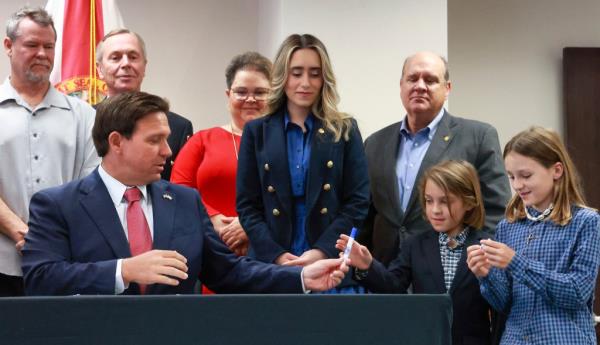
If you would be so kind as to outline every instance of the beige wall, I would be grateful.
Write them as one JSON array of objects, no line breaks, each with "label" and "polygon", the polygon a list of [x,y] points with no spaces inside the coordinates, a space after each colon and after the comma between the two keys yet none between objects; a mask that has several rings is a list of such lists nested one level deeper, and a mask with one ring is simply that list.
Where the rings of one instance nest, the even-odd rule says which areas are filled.
[{"label": "beige wall", "polygon": [[[258,50],[270,58],[274,57],[277,48],[287,34],[309,32],[323,40],[329,50],[338,79],[342,102],[340,108],[357,116],[365,137],[375,130],[400,119],[404,113],[399,98],[398,82],[402,60],[414,50],[431,49],[446,55],[447,45],[446,0],[412,0],[408,1],[382,0],[291,0],[287,1],[277,0],[117,0],[126,26],[142,35],[147,42],[149,63],[143,90],[167,97],[171,102],[173,110],[191,119],[196,130],[228,122],[225,95],[224,69],[233,55],[248,50]],[[26,3],[18,0],[3,0],[0,4],[0,22],[4,24],[7,15]],[[0,79],[9,74],[8,60],[4,56],[0,60]],[[46,0],[30,0],[31,5],[45,5]]]},{"label": "beige wall", "polygon": [[399,82],[402,64],[405,57],[418,50],[433,50],[443,55],[447,54],[447,25],[446,0],[412,0],[408,1],[386,0],[369,1],[363,0],[319,0],[285,1],[262,0],[261,4],[264,11],[277,14],[259,33],[259,42],[266,42],[260,47],[267,56],[273,57],[281,41],[290,33],[312,33],[322,40],[327,47],[338,82],[338,89],[341,98],[340,109],[356,116],[364,138],[376,130],[401,119],[405,114],[399,96]]},{"label": "beige wall", "polygon": [[[520,130],[534,123],[562,130],[562,48],[568,46],[600,46],[600,26],[596,23],[600,15],[600,2],[596,0],[450,0],[446,6],[446,0],[401,1],[385,0],[372,1],[360,0],[298,1],[260,0],[181,0],[166,2],[159,0],[119,0],[119,6],[127,26],[141,33],[147,41],[150,59],[144,89],[169,97],[175,110],[193,120],[196,129],[227,122],[223,71],[231,56],[246,49],[257,49],[271,58],[282,39],[291,32],[313,32],[327,44],[338,79],[342,110],[356,114],[365,136],[377,129],[402,117],[404,112],[398,98],[398,78],[401,60],[410,52],[420,49],[431,49],[448,54],[454,88],[450,96],[449,109],[455,114],[489,122],[498,128],[502,144]],[[4,23],[8,15],[25,2],[16,0],[0,1],[0,21]],[[9,74],[8,60],[3,56],[0,60],[0,79]],[[29,0],[32,5],[44,5],[46,0]]]},{"label": "beige wall", "polygon": [[501,142],[505,143],[516,133],[533,124],[550,127],[562,132],[563,118],[562,79],[562,48],[569,46],[600,46],[600,26],[597,21],[600,16],[600,2],[596,0],[448,0],[449,63],[454,88],[450,97],[450,111],[459,115],[482,120],[491,123],[499,130]]}]

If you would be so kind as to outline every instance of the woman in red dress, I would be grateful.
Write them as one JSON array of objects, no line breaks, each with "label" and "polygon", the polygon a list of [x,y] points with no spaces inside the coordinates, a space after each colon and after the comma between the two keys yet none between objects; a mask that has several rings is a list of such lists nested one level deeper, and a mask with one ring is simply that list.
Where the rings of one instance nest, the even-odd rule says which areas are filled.
[{"label": "woman in red dress", "polygon": [[230,249],[239,256],[246,255],[248,248],[249,240],[238,219],[236,208],[236,178],[238,154],[242,132],[246,122],[263,115],[266,105],[266,100],[270,90],[270,81],[271,61],[256,52],[247,52],[233,58],[226,70],[227,89],[224,91],[228,99],[228,106],[231,117],[231,121],[223,126],[202,130],[193,135],[180,152],[176,160],[172,171],[171,182],[196,188],[199,192],[215,230]]}]

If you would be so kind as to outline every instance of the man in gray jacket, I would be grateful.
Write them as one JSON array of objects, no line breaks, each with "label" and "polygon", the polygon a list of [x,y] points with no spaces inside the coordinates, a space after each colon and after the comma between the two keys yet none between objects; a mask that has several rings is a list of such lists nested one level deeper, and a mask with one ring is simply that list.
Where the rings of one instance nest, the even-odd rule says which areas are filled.
[{"label": "man in gray jacket", "polygon": [[359,241],[369,246],[375,257],[386,265],[397,256],[401,244],[409,236],[432,229],[430,224],[425,220],[419,200],[419,178],[431,166],[448,159],[465,160],[473,164],[479,173],[486,214],[485,230],[493,235],[497,223],[503,216],[505,206],[510,196],[510,190],[503,163],[497,132],[491,125],[450,115],[443,106],[451,90],[451,85],[446,59],[430,52],[419,52],[407,58],[404,63],[400,85],[402,102],[407,112],[405,119],[386,127],[371,135],[365,143],[371,190],[371,205],[366,224],[359,236]]}]

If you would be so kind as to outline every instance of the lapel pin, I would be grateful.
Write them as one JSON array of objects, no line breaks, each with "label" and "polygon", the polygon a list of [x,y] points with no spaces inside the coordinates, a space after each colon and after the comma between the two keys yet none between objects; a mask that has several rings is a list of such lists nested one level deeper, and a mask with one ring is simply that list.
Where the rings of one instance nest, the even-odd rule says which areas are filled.
[{"label": "lapel pin", "polygon": [[324,134],[325,132],[326,131],[322,128],[319,128],[318,131],[320,134]]},{"label": "lapel pin", "polygon": [[448,142],[450,138],[449,136],[444,136],[443,140],[446,142]]},{"label": "lapel pin", "polygon": [[173,199],[171,195],[167,193],[166,193],[162,195],[163,199],[166,199],[171,201]]}]

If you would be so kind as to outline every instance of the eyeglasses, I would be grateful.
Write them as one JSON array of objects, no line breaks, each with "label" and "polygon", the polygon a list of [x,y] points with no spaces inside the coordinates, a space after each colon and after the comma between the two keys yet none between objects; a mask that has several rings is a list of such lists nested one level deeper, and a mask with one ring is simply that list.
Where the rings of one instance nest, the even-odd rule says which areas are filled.
[{"label": "eyeglasses", "polygon": [[238,88],[240,89],[234,89],[230,91],[233,93],[235,99],[239,101],[246,101],[249,97],[253,96],[251,97],[256,101],[265,101],[268,97],[269,93],[269,89],[257,89],[253,92],[250,92],[246,89]]}]

